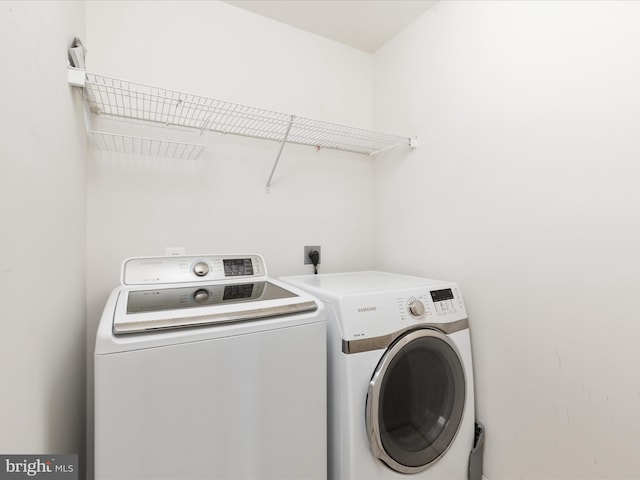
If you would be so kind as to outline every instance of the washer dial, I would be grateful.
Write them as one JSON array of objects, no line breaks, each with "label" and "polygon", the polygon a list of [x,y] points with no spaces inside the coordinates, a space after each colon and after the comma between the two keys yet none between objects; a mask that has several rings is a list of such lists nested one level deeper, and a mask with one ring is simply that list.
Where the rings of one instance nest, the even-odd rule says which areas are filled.
[{"label": "washer dial", "polygon": [[206,262],[200,261],[195,264],[192,269],[193,273],[197,276],[201,277],[207,275],[209,272],[209,266]]}]

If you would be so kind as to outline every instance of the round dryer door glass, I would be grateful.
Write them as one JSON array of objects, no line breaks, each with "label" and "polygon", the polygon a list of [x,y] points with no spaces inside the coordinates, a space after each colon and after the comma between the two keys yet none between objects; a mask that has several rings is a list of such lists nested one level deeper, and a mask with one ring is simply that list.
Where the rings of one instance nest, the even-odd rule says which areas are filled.
[{"label": "round dryer door glass", "polygon": [[444,454],[455,438],[461,424],[465,401],[465,375],[462,361],[454,345],[443,333],[429,329],[422,329],[409,332],[395,341],[380,360],[369,385],[366,408],[367,431],[374,454],[394,470],[404,473],[414,473],[425,469]]}]

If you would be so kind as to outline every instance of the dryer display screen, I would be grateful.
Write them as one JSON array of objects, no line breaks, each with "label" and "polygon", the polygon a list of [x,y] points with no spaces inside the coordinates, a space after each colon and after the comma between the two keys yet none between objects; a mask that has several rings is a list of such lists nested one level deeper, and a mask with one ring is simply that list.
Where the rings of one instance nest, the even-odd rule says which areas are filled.
[{"label": "dryer display screen", "polygon": [[438,302],[455,299],[453,294],[452,289],[444,289],[440,290],[432,291],[430,292],[433,302]]},{"label": "dryer display screen", "polygon": [[241,276],[254,274],[252,261],[249,257],[244,259],[223,259],[224,271],[225,277]]}]

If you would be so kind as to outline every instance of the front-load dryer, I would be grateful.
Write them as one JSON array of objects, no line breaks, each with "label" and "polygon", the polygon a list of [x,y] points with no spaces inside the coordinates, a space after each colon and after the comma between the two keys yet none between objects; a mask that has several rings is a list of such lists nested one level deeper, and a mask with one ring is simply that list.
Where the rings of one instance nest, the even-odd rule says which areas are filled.
[{"label": "front-load dryer", "polygon": [[283,281],[313,294],[325,303],[327,314],[328,348],[328,471],[330,479],[426,479],[467,480],[469,459],[475,435],[474,389],[471,348],[467,314],[459,288],[455,283],[372,271],[363,272],[282,277]]}]

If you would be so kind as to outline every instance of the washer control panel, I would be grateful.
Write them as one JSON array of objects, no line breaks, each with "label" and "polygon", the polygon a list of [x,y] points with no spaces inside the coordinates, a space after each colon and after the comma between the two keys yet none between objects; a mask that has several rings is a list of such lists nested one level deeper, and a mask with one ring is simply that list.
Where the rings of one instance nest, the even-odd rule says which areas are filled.
[{"label": "washer control panel", "polygon": [[181,256],[149,257],[130,258],[123,263],[121,281],[122,285],[142,285],[183,283],[225,280],[229,280],[237,278],[257,278],[266,276],[266,268],[263,257],[254,253],[245,255],[215,255]]}]

